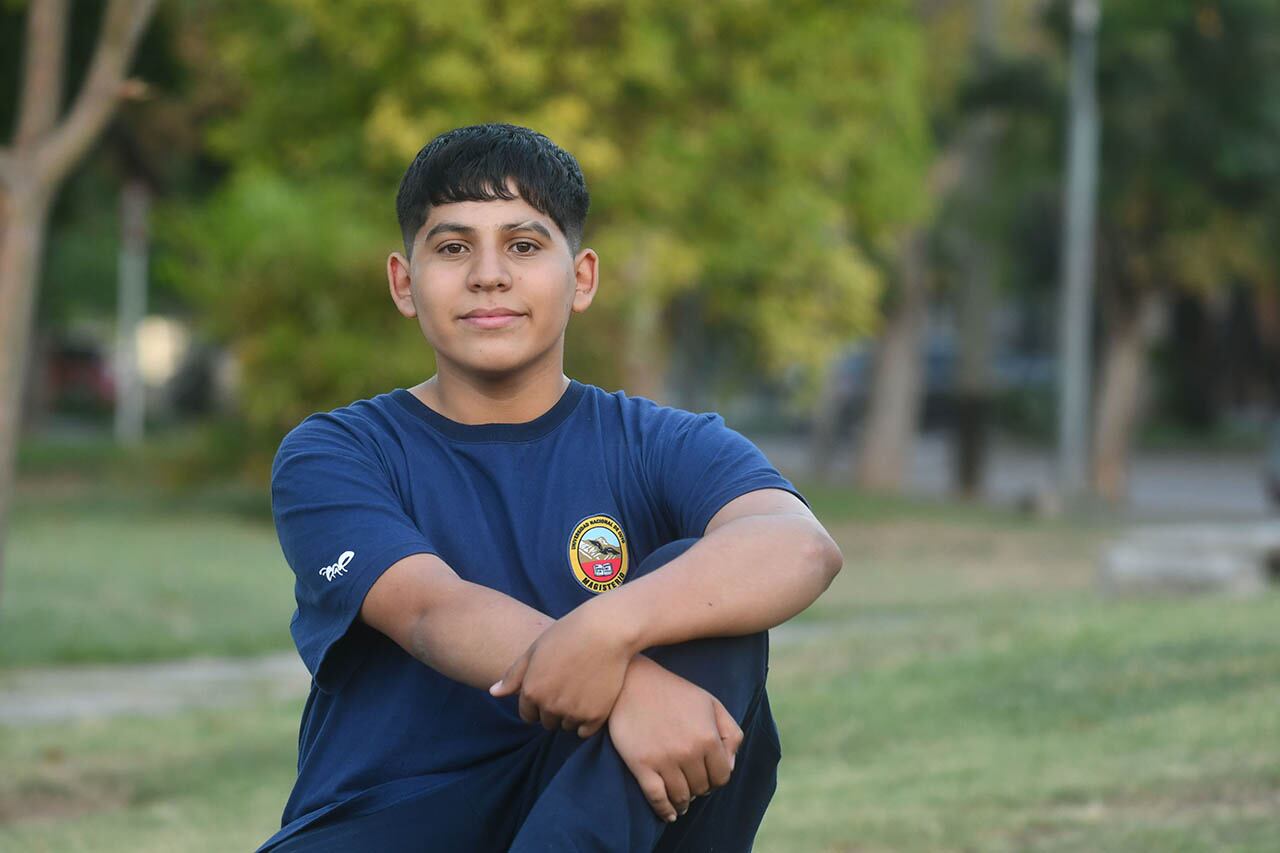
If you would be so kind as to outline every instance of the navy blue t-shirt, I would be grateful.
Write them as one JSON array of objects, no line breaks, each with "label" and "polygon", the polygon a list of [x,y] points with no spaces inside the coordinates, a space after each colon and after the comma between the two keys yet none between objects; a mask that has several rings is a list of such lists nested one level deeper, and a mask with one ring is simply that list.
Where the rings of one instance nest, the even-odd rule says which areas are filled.
[{"label": "navy blue t-shirt", "polygon": [[501,591],[555,618],[625,582],[629,571],[662,543],[701,535],[716,512],[737,496],[766,487],[796,491],[749,441],[726,426],[720,415],[691,413],[572,381],[557,404],[533,421],[517,424],[466,425],[447,419],[402,389],[307,418],[282,440],[272,470],[272,506],[282,550],[296,577],[297,610],[290,625],[299,653],[314,678],[300,727],[298,777],[276,838],[287,836],[334,808],[361,813],[450,780],[485,759],[517,749],[541,730],[520,721],[513,702],[449,679],[415,659],[357,618],[365,595],[383,571],[407,555],[435,553],[463,579]]}]

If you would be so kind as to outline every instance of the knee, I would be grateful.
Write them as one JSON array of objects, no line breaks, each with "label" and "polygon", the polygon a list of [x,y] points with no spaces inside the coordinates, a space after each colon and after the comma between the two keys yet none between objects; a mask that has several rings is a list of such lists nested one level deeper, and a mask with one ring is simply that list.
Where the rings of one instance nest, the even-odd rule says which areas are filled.
[{"label": "knee", "polygon": [[[767,631],[743,636],[706,638],[668,646],[656,647],[646,650],[646,654],[669,670],[698,685],[718,698],[740,723],[763,688],[768,668],[768,642]],[[636,574],[640,576],[654,570],[682,553],[699,540],[691,538],[670,542],[658,548],[641,561]]]},{"label": "knee", "polygon": [[636,577],[642,576],[649,573],[682,554],[699,540],[695,538],[686,538],[672,541],[658,547],[644,558],[635,569],[634,573]]},{"label": "knee", "polygon": [[644,653],[672,672],[705,689],[722,702],[730,713],[741,723],[752,703],[756,701],[764,685],[768,667],[768,640],[765,632],[745,636],[709,638],[649,649]]}]

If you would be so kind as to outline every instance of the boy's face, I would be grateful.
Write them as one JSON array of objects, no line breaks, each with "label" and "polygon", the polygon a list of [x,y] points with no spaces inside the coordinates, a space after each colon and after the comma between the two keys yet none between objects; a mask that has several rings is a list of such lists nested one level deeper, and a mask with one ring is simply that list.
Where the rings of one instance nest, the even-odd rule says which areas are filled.
[{"label": "boy's face", "polygon": [[491,379],[517,375],[541,367],[563,370],[563,335],[571,312],[585,311],[593,299],[597,285],[597,255],[589,248],[572,255],[565,236],[553,221],[518,196],[511,200],[451,203],[433,207],[414,239],[411,261],[397,252],[389,256],[387,271],[392,298],[403,316],[416,318],[426,340],[436,350],[438,366]]}]

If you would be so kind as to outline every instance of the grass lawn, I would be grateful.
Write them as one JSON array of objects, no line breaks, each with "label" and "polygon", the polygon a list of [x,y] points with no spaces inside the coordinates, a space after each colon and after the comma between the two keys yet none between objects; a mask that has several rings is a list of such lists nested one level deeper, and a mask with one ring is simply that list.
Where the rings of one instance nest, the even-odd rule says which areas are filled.
[{"label": "grass lawn", "polygon": [[[756,847],[761,851],[1064,850],[1275,850],[1280,824],[1280,595],[1245,601],[1215,599],[1105,600],[1091,590],[1097,547],[1111,531],[1087,524],[1039,524],[982,511],[880,502],[811,491],[845,551],[846,568],[827,595],[775,646],[770,687],[785,749],[779,788]],[[281,615],[293,607],[270,526],[227,513],[151,505],[83,512],[49,496],[25,502],[16,521],[0,647],[6,664],[181,654],[194,650],[250,651],[288,645]],[[299,703],[263,703],[243,708],[178,716],[0,730],[0,850],[247,850],[271,833],[291,783]],[[152,617],[137,597],[186,614],[158,626],[134,625]]]},{"label": "grass lawn", "polygon": [[160,493],[44,484],[19,489],[9,540],[0,617],[0,667],[173,658],[193,655],[248,654],[290,647],[288,624],[293,609],[292,576],[280,552],[267,508],[234,513],[234,496],[208,495],[198,500]]}]

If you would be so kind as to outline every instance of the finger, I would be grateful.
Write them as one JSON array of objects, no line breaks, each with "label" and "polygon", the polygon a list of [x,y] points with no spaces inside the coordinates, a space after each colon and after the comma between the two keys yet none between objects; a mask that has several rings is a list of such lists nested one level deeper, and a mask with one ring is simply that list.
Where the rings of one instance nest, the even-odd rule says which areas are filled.
[{"label": "finger", "polygon": [[723,787],[729,782],[732,771],[731,761],[732,757],[724,741],[720,740],[716,745],[705,757],[705,765],[709,784],[712,789]]},{"label": "finger", "polygon": [[544,729],[553,732],[561,728],[562,722],[562,717],[546,710],[540,710],[539,719]]},{"label": "finger", "polygon": [[519,714],[522,720],[531,724],[540,722],[541,711],[537,704],[530,699],[526,694],[522,693],[519,698]]},{"label": "finger", "polygon": [[716,724],[722,740],[729,752],[730,756],[735,755],[743,740],[743,731],[733,717],[718,700],[713,700],[713,705],[715,710]]},{"label": "finger", "polygon": [[662,777],[656,772],[652,770],[642,770],[636,774],[637,781],[646,799],[657,816],[662,820],[668,822],[674,821],[678,814],[668,798],[666,785]]},{"label": "finger", "polygon": [[704,756],[700,755],[681,765],[681,771],[684,775],[690,792],[690,801],[695,796],[704,795],[710,791],[710,785]]},{"label": "finger", "polygon": [[496,697],[512,695],[520,690],[529,662],[530,655],[527,651],[514,661],[500,680],[490,687],[489,693]]},{"label": "finger", "polygon": [[568,716],[566,716],[561,719],[561,730],[568,732],[577,732],[582,724],[579,721]]},{"label": "finger", "polygon": [[678,814],[682,814],[687,811],[691,797],[690,786],[681,767],[675,766],[661,773],[666,788],[668,800]]},{"label": "finger", "polygon": [[599,731],[604,726],[604,721],[593,723],[582,723],[578,728],[577,732],[579,737],[583,739],[589,738]]}]

